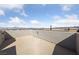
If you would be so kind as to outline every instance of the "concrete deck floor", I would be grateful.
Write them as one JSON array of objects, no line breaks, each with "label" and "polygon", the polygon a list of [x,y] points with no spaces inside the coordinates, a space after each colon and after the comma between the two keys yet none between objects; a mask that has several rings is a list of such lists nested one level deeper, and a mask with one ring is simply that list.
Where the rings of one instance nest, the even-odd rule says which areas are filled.
[{"label": "concrete deck floor", "polygon": [[[63,32],[64,33],[58,32],[54,32],[56,31],[52,32],[46,31],[47,32],[43,31],[39,31],[39,35],[38,36],[38,31],[26,30],[7,30],[9,31],[5,31],[9,34],[9,36],[13,37],[14,41],[13,39],[13,42],[12,42],[6,46],[6,45],[7,44],[8,41],[8,39],[5,43],[7,43],[1,46],[5,45],[4,46],[6,47],[2,48],[3,53],[2,51],[3,54],[7,54],[8,53],[9,51],[10,53],[8,54],[11,54],[12,51],[12,54],[21,55],[52,55],[54,51],[54,54],[76,54],[70,50],[67,49],[57,45],[57,43],[61,42],[61,41],[67,37],[68,37],[73,34],[75,33],[69,33],[69,35],[66,31],[65,33]],[[7,49],[13,48],[11,47],[15,47],[12,49],[15,49],[14,53],[13,50],[9,50]],[[6,52],[3,51],[7,50],[8,50],[7,52],[7,53]],[[63,35],[60,35],[61,34]]]},{"label": "concrete deck floor", "polygon": [[[31,54],[34,55],[41,54],[45,55],[48,54],[46,55],[50,54],[51,55],[56,44],[52,43],[42,39],[37,38],[29,34],[31,33],[28,31],[24,31],[20,32],[16,31],[12,32],[14,31],[7,31],[8,33],[14,37],[16,41],[6,47],[1,50],[3,50],[7,49],[13,46],[16,46],[16,54],[19,55],[27,55]],[[15,34],[16,34],[16,35],[15,36]],[[17,34],[18,34],[18,35],[17,36]]]}]

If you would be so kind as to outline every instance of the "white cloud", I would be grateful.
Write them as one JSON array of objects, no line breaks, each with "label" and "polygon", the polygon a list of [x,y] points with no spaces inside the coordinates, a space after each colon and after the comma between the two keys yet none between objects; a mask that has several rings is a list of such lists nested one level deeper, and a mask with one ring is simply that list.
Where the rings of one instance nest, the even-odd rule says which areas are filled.
[{"label": "white cloud", "polygon": [[36,20],[32,20],[30,21],[32,25],[33,24],[36,25],[40,23],[40,22]]},{"label": "white cloud", "polygon": [[41,27],[41,22],[37,20],[31,20],[30,22],[32,26],[33,27],[37,28]]},{"label": "white cloud", "polygon": [[0,27],[6,27],[7,24],[3,22],[0,22]]},{"label": "white cloud", "polygon": [[26,27],[26,22],[24,20],[17,17],[11,17],[9,21],[8,22],[10,27]]},{"label": "white cloud", "polygon": [[2,11],[0,11],[1,15],[3,14],[4,16],[5,13],[3,11],[10,10],[14,11],[14,12],[18,13],[22,16],[26,16],[25,17],[29,15],[25,12],[25,11],[23,7],[24,7],[24,4],[1,4],[0,7],[1,10],[4,10]]},{"label": "white cloud", "polygon": [[71,19],[78,19],[78,15],[74,14],[72,15],[65,15],[66,18]]},{"label": "white cloud", "polygon": [[70,11],[72,9],[73,5],[69,4],[63,4],[65,5],[61,5],[63,11]]},{"label": "white cloud", "polygon": [[26,27],[24,28],[28,27],[27,24],[28,23],[24,20],[17,17],[10,17],[10,19],[6,22],[0,22],[0,27]]},{"label": "white cloud", "polygon": [[72,20],[66,19],[68,20],[64,19],[63,20],[59,20],[59,21],[53,23],[53,26],[58,27],[64,27],[75,26],[79,26],[79,20]]},{"label": "white cloud", "polygon": [[[1,4],[0,7],[0,9],[4,11],[9,10],[11,10],[20,14],[24,16],[28,16],[27,15],[24,11],[23,6],[24,8],[24,4]],[[2,11],[0,12],[3,14],[4,14]]]},{"label": "white cloud", "polygon": [[31,20],[30,23],[29,23],[22,19],[17,17],[10,17],[10,19],[6,22],[0,22],[0,27],[25,27],[25,28],[29,27],[38,28],[42,27],[40,22],[37,20]]},{"label": "white cloud", "polygon": [[79,20],[77,15],[69,15],[71,16],[68,15],[67,14],[65,19],[63,18],[56,21],[54,21],[52,25],[54,26],[52,27],[64,27],[75,26],[79,26]]},{"label": "white cloud", "polygon": [[24,5],[25,4],[1,4],[0,7],[0,9],[22,9]]},{"label": "white cloud", "polygon": [[5,14],[3,10],[0,10],[0,16],[4,16]]}]

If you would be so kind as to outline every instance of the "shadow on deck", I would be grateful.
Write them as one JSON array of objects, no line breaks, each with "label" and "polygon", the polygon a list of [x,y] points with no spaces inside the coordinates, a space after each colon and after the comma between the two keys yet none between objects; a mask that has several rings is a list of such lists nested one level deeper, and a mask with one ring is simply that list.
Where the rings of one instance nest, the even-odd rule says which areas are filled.
[{"label": "shadow on deck", "polygon": [[74,34],[69,37],[65,39],[57,44],[56,45],[52,54],[55,55],[77,55],[76,46],[76,34]]},{"label": "shadow on deck", "polygon": [[3,42],[0,46],[0,55],[16,55],[16,46],[13,46],[4,50],[1,50],[4,48],[16,41],[15,38],[14,38],[5,31],[4,30],[4,34],[5,40]]}]

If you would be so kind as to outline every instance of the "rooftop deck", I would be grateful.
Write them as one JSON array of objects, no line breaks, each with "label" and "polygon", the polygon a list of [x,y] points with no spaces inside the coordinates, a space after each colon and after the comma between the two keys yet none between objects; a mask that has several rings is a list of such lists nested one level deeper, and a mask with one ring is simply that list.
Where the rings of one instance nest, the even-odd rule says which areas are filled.
[{"label": "rooftop deck", "polygon": [[78,33],[74,32],[65,32],[61,31],[63,32],[59,31],[53,31],[39,30],[6,30],[4,35],[5,39],[1,45],[0,46],[0,54],[3,55],[74,55],[78,54]]}]

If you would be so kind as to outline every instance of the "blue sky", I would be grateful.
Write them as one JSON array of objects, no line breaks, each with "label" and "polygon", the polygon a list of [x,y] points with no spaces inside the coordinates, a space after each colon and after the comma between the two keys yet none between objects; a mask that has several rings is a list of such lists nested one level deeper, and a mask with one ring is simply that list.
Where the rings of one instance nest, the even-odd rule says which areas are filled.
[{"label": "blue sky", "polygon": [[53,27],[57,27],[72,26],[79,26],[79,5],[73,5],[69,4],[71,5],[67,4],[63,5],[65,4],[0,4],[0,27],[50,27],[51,24]]}]

